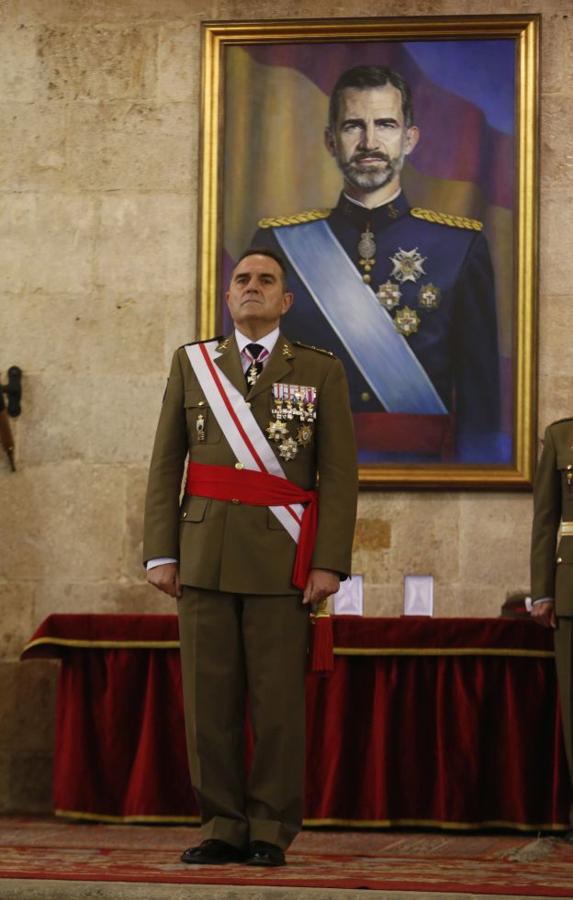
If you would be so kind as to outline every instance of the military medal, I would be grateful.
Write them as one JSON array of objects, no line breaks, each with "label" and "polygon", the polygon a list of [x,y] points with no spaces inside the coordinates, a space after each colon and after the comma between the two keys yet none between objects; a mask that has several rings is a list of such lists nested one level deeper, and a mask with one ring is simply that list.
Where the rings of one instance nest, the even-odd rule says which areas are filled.
[{"label": "military medal", "polygon": [[205,419],[203,414],[199,414],[196,421],[196,433],[198,442],[204,442],[206,437],[205,430]]},{"label": "military medal", "polygon": [[428,283],[421,286],[418,293],[419,305],[425,309],[430,310],[434,310],[439,306],[441,290],[432,283]]},{"label": "military medal", "polygon": [[316,418],[316,411],[314,402],[307,402],[305,409],[305,421],[310,422],[314,421]]},{"label": "military medal", "polygon": [[416,311],[411,309],[407,306],[406,306],[396,312],[394,320],[395,325],[398,331],[405,336],[409,336],[417,332],[419,327],[420,319]]},{"label": "military medal", "polygon": [[425,272],[423,265],[427,258],[421,256],[416,247],[409,251],[405,251],[400,248],[393,256],[389,258],[394,267],[391,276],[401,283],[408,281],[416,282]]},{"label": "military medal", "polygon": [[284,440],[279,446],[279,455],[286,461],[290,461],[296,457],[298,450],[297,442],[293,438],[289,437]]},{"label": "military medal", "polygon": [[[313,429],[312,424],[316,417],[316,400],[317,392],[315,387],[280,383],[274,383],[272,387],[273,399],[273,405],[271,409],[271,420],[266,428],[266,433],[270,441],[277,442],[279,455],[287,461],[294,459],[298,451],[299,445],[305,447],[310,445],[313,435]],[[298,425],[295,439],[289,429],[289,423],[298,421]]]},{"label": "military medal", "polygon": [[365,231],[361,235],[358,246],[359,260],[359,266],[363,268],[364,272],[362,277],[364,282],[368,284],[371,280],[370,272],[375,264],[376,245],[374,235],[368,224]]},{"label": "military medal", "polygon": [[313,431],[311,426],[307,424],[302,424],[299,428],[296,435],[296,440],[298,444],[305,447],[310,445],[312,439]]},{"label": "military medal", "polygon": [[380,303],[385,309],[389,311],[399,305],[401,297],[401,291],[399,286],[392,281],[388,280],[388,281],[380,285],[376,295]]},{"label": "military medal", "polygon": [[278,442],[286,438],[288,434],[288,430],[287,425],[278,419],[277,421],[271,421],[266,429],[267,434],[270,440]]}]

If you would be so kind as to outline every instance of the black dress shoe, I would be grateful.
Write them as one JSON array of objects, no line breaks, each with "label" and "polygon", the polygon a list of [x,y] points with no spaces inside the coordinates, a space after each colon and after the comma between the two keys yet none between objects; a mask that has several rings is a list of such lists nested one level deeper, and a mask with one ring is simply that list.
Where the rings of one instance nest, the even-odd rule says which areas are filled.
[{"label": "black dress shoe", "polygon": [[209,839],[204,841],[196,847],[189,848],[181,854],[181,861],[188,864],[209,865],[219,865],[236,862],[243,862],[245,858],[245,851],[235,847],[224,841],[216,839]]},{"label": "black dress shoe", "polygon": [[249,844],[249,852],[246,861],[247,865],[266,867],[272,867],[283,866],[286,864],[284,852],[281,848],[273,844],[263,841],[255,841]]}]

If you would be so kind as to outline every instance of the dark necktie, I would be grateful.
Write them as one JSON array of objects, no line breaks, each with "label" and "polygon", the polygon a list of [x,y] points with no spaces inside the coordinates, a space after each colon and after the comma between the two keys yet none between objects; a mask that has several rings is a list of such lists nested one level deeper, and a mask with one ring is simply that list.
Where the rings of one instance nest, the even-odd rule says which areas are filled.
[{"label": "dark necktie", "polygon": [[255,384],[263,368],[262,361],[258,361],[260,355],[264,355],[264,348],[262,345],[255,343],[248,343],[244,349],[251,362],[245,373],[247,385],[250,389]]}]

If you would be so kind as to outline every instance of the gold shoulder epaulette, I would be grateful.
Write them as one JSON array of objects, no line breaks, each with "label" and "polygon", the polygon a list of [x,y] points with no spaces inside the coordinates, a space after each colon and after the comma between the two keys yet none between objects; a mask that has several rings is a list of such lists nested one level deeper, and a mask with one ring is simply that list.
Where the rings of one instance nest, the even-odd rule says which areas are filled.
[{"label": "gold shoulder epaulette", "polygon": [[446,225],[452,227],[467,229],[477,231],[483,230],[483,223],[479,220],[437,212],[432,210],[421,208],[412,208],[409,213],[414,217],[430,222]]},{"label": "gold shoulder epaulette", "polygon": [[295,215],[272,218],[264,218],[258,221],[258,227],[263,228],[279,227],[302,224],[326,218],[330,213],[331,209],[316,209],[304,211]]},{"label": "gold shoulder epaulette", "polygon": [[333,358],[335,357],[335,354],[330,351],[326,349],[317,347],[313,345],[308,345],[298,341],[290,341],[294,345],[305,349],[309,349],[326,355]]}]

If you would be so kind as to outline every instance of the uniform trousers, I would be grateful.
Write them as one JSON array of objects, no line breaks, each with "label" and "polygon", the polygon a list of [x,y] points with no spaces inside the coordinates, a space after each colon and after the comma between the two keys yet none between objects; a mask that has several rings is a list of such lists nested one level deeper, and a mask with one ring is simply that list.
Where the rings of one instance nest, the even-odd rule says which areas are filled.
[{"label": "uniform trousers", "polygon": [[[573,617],[565,616],[559,616],[554,634],[554,643],[560,707],[564,742],[572,790],[571,797],[573,797],[573,661]],[[573,824],[573,798],[570,806],[570,822]]]},{"label": "uniform trousers", "polygon": [[[250,842],[262,840],[286,849],[301,828],[304,798],[305,729],[305,683],[309,629],[308,608],[302,604],[302,595],[252,595],[217,592],[185,586],[178,604],[181,662],[187,746],[192,783],[197,795],[201,815],[203,839],[216,838],[241,848]],[[245,774],[245,718],[247,695],[254,737],[254,751],[249,774]]]}]

